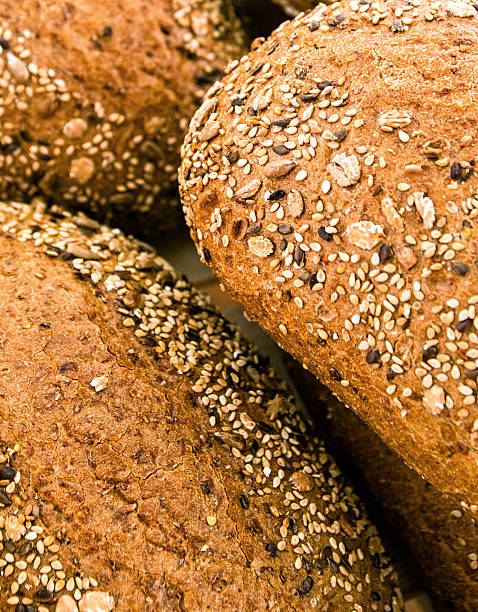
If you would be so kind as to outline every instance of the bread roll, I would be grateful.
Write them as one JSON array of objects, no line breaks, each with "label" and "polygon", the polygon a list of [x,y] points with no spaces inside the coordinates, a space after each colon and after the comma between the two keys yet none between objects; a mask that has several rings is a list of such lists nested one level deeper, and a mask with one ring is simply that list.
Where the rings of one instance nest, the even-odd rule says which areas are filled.
[{"label": "bread roll", "polygon": [[478,410],[476,402],[478,367],[477,267],[478,235],[476,224],[478,178],[475,171],[478,144],[473,128],[478,108],[472,93],[477,64],[478,22],[474,6],[461,0],[436,4],[426,0],[407,6],[392,0],[380,6],[352,2],[319,7],[281,27],[210,92],[202,108],[197,112],[183,148],[182,193],[188,222],[201,254],[236,299],[285,349],[299,359],[440,491],[452,496],[478,517]]},{"label": "bread roll", "polygon": [[241,54],[244,48],[244,36],[229,0],[140,0],[97,2],[82,0],[71,3],[54,0],[0,0],[1,127],[0,132],[0,198],[30,199],[40,193],[52,201],[88,210],[97,217],[152,236],[178,219],[176,187],[180,145],[189,119],[199,105],[204,89],[216,80],[230,59]]},{"label": "bread roll", "polygon": [[[286,389],[235,328],[148,247],[83,217],[60,212],[49,218],[40,205],[1,204],[0,209],[0,356],[1,371],[0,419],[2,465],[0,469],[0,550],[4,571],[0,581],[0,609],[9,610],[21,605],[43,606],[45,610],[76,610],[71,601],[54,608],[63,595],[79,600],[80,612],[115,609],[124,611],[191,610],[401,610],[401,601],[393,568],[358,500],[319,441],[308,437],[307,427]],[[102,597],[104,603],[95,609],[88,598]]]},{"label": "bread roll", "polygon": [[452,501],[432,487],[385,445],[375,433],[334,397],[311,374],[306,372],[297,364],[291,369],[294,379],[321,434],[341,465],[353,474],[377,515],[383,515],[392,534],[407,556],[413,563],[413,567],[440,612],[456,611],[475,612],[478,608],[478,528],[472,519]]}]

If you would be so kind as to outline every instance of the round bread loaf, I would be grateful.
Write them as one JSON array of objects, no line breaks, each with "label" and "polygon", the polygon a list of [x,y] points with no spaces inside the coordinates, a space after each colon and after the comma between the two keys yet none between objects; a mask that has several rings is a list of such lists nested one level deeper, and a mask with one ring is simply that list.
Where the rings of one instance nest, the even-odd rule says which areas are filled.
[{"label": "round bread loaf", "polygon": [[379,6],[354,2],[319,7],[282,26],[211,91],[194,118],[182,152],[181,189],[188,222],[203,258],[245,309],[288,351],[300,360],[380,434],[382,438],[437,489],[449,494],[478,517],[478,319],[477,314],[478,180],[474,165],[478,150],[474,129],[478,107],[472,91],[477,66],[478,21],[475,6],[462,0],[451,0],[440,5],[424,0],[407,5],[391,0]]},{"label": "round bread loaf", "polygon": [[126,3],[116,0],[101,3],[85,0],[69,3],[60,1],[2,0],[0,4],[1,125],[0,130],[0,197],[27,200],[40,193],[51,201],[88,210],[96,217],[151,236],[179,219],[177,208],[177,171],[180,145],[190,117],[199,105],[204,89],[216,80],[229,60],[244,51],[244,36],[229,0],[130,0]]},{"label": "round bread loaf", "polygon": [[[362,506],[319,441],[308,437],[307,427],[288,392],[235,328],[231,326],[148,246],[82,217],[60,212],[49,218],[41,205],[0,204],[0,362],[1,366],[0,423],[1,438],[0,497],[0,609],[76,610],[73,600],[79,600],[79,612],[125,611],[190,610],[401,610],[401,601],[394,572],[373,525],[366,519]],[[95,609],[89,599],[103,601]]]},{"label": "round bread loaf", "polygon": [[372,430],[334,397],[311,374],[306,372],[295,362],[291,369],[294,380],[321,435],[338,460],[352,475],[377,516],[381,514],[385,518],[389,531],[412,564],[412,568],[420,578],[438,610],[442,612],[475,612],[478,608],[478,529],[472,518],[451,500],[436,490],[403,462],[400,457],[390,450]]}]

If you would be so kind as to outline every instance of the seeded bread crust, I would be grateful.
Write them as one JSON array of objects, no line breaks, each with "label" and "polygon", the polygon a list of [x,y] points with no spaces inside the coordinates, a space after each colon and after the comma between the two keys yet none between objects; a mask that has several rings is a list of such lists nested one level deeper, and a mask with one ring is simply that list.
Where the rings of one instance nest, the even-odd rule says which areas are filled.
[{"label": "seeded bread crust", "polygon": [[[9,464],[22,475],[22,505],[32,500],[48,533],[61,535],[62,556],[71,561],[79,574],[93,577],[99,590],[112,596],[117,610],[322,610],[401,610],[402,604],[393,569],[360,503],[319,440],[308,437],[308,428],[285,388],[234,327],[230,326],[203,297],[169,267],[151,248],[83,217],[58,211],[52,218],[45,214],[43,205],[1,204],[0,209],[0,313],[0,362],[1,366],[0,429],[4,447],[21,446]],[[0,579],[0,609],[9,609],[7,599],[30,595],[39,563],[18,591],[18,570]],[[3,533],[0,548],[3,557],[8,539]],[[0,516],[10,515],[10,507],[0,507]],[[54,593],[57,578],[47,572]]]},{"label": "seeded bread crust", "polygon": [[374,432],[340,402],[310,374],[296,363],[290,368],[296,383],[314,421],[323,437],[341,465],[351,473],[374,505],[376,513],[382,513],[397,542],[413,562],[418,575],[422,577],[424,585],[435,603],[436,609],[444,612],[449,611],[475,612],[478,608],[478,528],[472,519],[452,501],[422,479],[385,445]]},{"label": "seeded bread crust", "polygon": [[320,7],[283,25],[212,90],[194,118],[184,145],[180,182],[186,217],[201,255],[241,305],[285,348],[317,375],[343,401],[379,433],[382,439],[440,491],[450,495],[477,517],[478,513],[478,409],[476,404],[478,367],[477,267],[478,237],[476,226],[478,179],[474,168],[478,150],[474,127],[478,110],[473,90],[477,62],[478,24],[475,7],[461,0],[438,3],[421,0],[408,5],[394,0],[377,5],[348,2]]},{"label": "seeded bread crust", "polygon": [[190,117],[199,105],[205,89],[216,80],[230,59],[241,55],[245,48],[245,38],[229,0],[163,0],[156,2],[141,0],[97,2],[82,0],[71,3],[54,0],[24,0],[18,1],[1,0],[0,5],[0,92],[2,119],[0,131],[0,198],[28,200],[40,193],[53,202],[82,208],[116,225],[151,236],[178,221],[176,187],[180,145]]}]

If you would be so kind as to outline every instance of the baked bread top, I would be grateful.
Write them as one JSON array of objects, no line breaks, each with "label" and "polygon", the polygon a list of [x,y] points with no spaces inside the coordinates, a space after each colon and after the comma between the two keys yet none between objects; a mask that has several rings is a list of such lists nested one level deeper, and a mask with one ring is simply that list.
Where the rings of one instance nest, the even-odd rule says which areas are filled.
[{"label": "baked bread top", "polygon": [[1,126],[0,131],[0,198],[28,199],[40,193],[53,202],[84,208],[99,217],[133,230],[154,234],[177,219],[177,172],[180,145],[190,117],[199,105],[205,88],[215,81],[231,58],[241,55],[245,48],[245,38],[229,0],[138,0],[98,2],[81,0],[71,3],[54,0],[1,0],[0,5]]},{"label": "baked bread top", "polygon": [[[48,217],[42,205],[0,204],[0,428],[2,441],[0,475],[0,559],[11,568],[0,576],[0,610],[14,608],[26,598],[50,611],[62,594],[80,598],[80,610],[84,591],[93,590],[107,604],[124,611],[165,610],[401,610],[401,601],[393,568],[360,503],[320,441],[312,437],[289,392],[239,333],[150,247],[88,219],[59,211]],[[58,550],[50,551],[45,543],[25,566],[18,565],[33,528],[30,524],[43,528],[37,539],[57,537]],[[20,482],[21,494],[4,486],[5,468]],[[17,523],[20,539],[13,538],[5,524]],[[77,587],[67,590],[72,575]]]},{"label": "baked bread top", "polygon": [[286,349],[302,361],[348,405],[377,430],[385,441],[440,490],[448,493],[476,515],[478,511],[478,421],[477,394],[478,361],[477,274],[478,234],[476,226],[478,178],[475,169],[478,147],[474,126],[478,110],[474,89],[477,62],[478,24],[476,7],[465,0],[403,2],[392,0],[378,3],[347,2],[318,7],[279,28],[212,89],[193,120],[183,150],[181,186],[186,216],[203,258],[249,313]]}]

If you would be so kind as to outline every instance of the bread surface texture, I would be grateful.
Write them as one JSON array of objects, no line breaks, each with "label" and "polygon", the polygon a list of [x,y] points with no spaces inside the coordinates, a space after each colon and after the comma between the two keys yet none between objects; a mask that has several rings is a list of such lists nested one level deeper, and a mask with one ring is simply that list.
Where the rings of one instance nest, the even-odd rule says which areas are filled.
[{"label": "bread surface texture", "polygon": [[477,385],[478,367],[477,268],[478,234],[476,226],[478,177],[474,168],[478,145],[474,128],[478,109],[473,91],[477,62],[478,25],[476,9],[466,1],[435,3],[424,0],[405,5],[394,0],[379,5],[350,2],[318,7],[279,28],[209,93],[194,118],[184,145],[180,182],[186,217],[201,255],[235,298],[283,347],[301,361],[437,489],[452,496],[470,512],[478,515],[478,430]]},{"label": "bread surface texture", "polygon": [[85,209],[100,219],[152,236],[177,221],[177,170],[180,146],[189,120],[201,102],[202,94],[222,73],[229,60],[244,53],[245,39],[229,0],[161,0],[154,2],[139,0],[97,2],[81,0],[72,3],[55,0],[1,0],[0,5],[1,126],[0,131],[0,197],[27,200],[40,193],[51,201]]},{"label": "bread surface texture", "polygon": [[[23,604],[54,611],[61,595],[78,600],[80,612],[93,612],[82,602],[91,584],[97,596],[111,597],[100,610],[148,610],[402,610],[394,569],[353,491],[319,441],[313,438],[287,390],[241,335],[212,306],[148,246],[86,218],[58,211],[49,217],[41,205],[0,204],[0,361],[1,367],[0,420],[2,463],[0,470],[0,560],[11,568],[0,576],[0,609],[9,610]],[[24,545],[33,538],[35,543],[56,537],[53,554],[45,543],[25,563]],[[1,477],[9,472],[19,482],[12,490]],[[70,576],[76,581],[73,591],[68,590]],[[12,522],[19,527],[13,536],[9,526]]]},{"label": "bread surface texture", "polygon": [[389,449],[373,431],[350,410],[341,403],[309,373],[300,368],[298,363],[291,368],[294,380],[321,435],[341,466],[353,475],[360,492],[366,495],[369,507],[374,507],[375,516],[382,514],[393,537],[412,564],[413,569],[432,599],[437,609],[443,612],[475,612],[478,608],[478,528],[471,517],[446,496],[440,493],[403,462],[400,456]]}]

